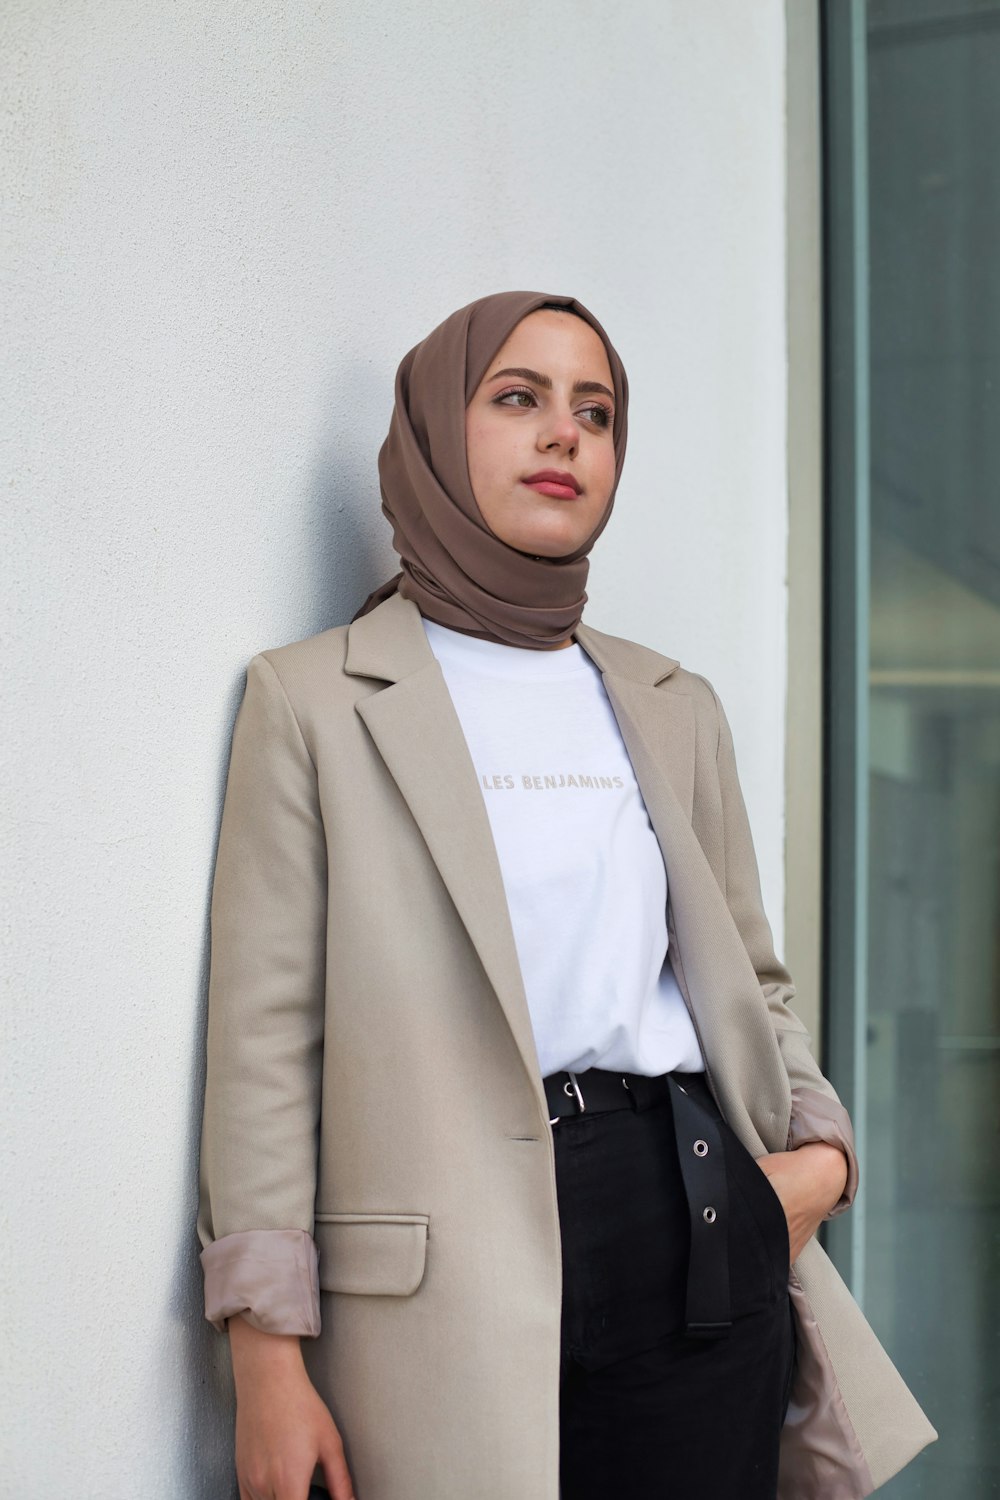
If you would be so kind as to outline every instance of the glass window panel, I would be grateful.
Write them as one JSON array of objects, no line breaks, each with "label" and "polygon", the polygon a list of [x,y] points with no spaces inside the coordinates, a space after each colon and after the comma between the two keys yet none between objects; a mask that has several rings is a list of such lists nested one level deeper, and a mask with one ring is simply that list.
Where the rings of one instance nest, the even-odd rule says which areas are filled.
[{"label": "glass window panel", "polygon": [[1000,0],[871,0],[866,4],[832,2],[825,12],[828,455],[828,787],[827,1064],[860,1124],[863,1192],[853,1213],[830,1225],[825,1240],[873,1325],[942,1436],[881,1493],[902,1500],[956,1493],[969,1500],[1000,1493],[1000,554]]}]

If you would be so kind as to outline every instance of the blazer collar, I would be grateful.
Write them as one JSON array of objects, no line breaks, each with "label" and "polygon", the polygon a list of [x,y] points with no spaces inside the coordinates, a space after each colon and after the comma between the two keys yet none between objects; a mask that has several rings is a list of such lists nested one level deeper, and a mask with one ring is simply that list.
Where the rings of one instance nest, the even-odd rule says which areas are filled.
[{"label": "blazer collar", "polygon": [[601,632],[581,622],[573,636],[604,674],[610,673],[640,684],[655,686],[673,673],[679,665],[678,661],[640,644]]},{"label": "blazer collar", "polygon": [[[348,674],[374,677],[395,683],[430,665],[435,659],[423,628],[417,605],[396,593],[349,626],[345,669]],[[642,684],[655,685],[673,673],[680,662],[642,645],[599,631],[581,622],[572,637],[600,669]]]}]

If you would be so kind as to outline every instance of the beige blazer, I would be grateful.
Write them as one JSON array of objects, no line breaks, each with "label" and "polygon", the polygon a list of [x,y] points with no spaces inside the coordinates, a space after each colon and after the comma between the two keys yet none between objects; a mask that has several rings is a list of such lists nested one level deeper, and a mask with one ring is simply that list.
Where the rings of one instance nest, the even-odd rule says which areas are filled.
[{"label": "beige blazer", "polygon": [[[357,621],[253,657],[235,726],[212,898],[207,1074],[198,1222],[207,1316],[220,1331],[237,1311],[267,1331],[300,1333],[308,1373],[337,1421],[359,1497],[373,1500],[558,1500],[561,1260],[552,1136],[500,869],[481,790],[452,701],[414,605],[395,594]],[[812,1056],[804,1027],[787,1005],[795,990],[772,945],[728,722],[710,682],[656,651],[581,624],[574,638],[600,668],[667,865],[669,952],[703,1046],[711,1085],[730,1124],[752,1155],[850,1134],[845,1112]],[[936,1436],[816,1239],[789,1274],[801,1344],[782,1445],[781,1500],[855,1500],[872,1492]]]}]

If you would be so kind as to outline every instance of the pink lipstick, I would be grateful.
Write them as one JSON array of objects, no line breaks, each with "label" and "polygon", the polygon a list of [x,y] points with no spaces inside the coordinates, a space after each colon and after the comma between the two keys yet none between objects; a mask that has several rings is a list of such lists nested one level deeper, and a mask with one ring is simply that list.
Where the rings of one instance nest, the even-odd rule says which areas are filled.
[{"label": "pink lipstick", "polygon": [[567,472],[547,469],[526,477],[522,483],[543,494],[562,499],[574,499],[582,492],[582,488],[573,475]]}]

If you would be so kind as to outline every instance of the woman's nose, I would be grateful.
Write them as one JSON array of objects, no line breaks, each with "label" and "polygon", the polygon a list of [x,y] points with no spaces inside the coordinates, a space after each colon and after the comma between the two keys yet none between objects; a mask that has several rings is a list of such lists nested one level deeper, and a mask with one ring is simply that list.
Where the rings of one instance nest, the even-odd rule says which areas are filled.
[{"label": "woman's nose", "polygon": [[569,450],[575,448],[579,440],[579,428],[573,413],[568,409],[562,412],[551,413],[540,434],[540,445],[547,448],[556,443]]}]

